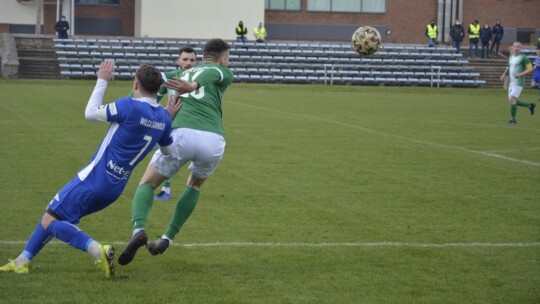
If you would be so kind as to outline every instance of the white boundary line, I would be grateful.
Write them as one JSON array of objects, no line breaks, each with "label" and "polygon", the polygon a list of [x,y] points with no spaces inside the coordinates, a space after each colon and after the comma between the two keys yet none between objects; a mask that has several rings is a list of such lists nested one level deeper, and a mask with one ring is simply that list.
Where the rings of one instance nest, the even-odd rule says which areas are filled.
[{"label": "white boundary line", "polygon": [[[354,242],[332,243],[309,243],[301,242],[281,243],[263,242],[265,243],[249,242],[215,242],[211,243],[174,243],[170,246],[190,248],[211,247],[261,247],[274,248],[278,247],[295,248],[317,248],[340,247],[351,247],[370,248],[368,247],[393,248],[478,248],[482,247],[489,248],[521,248],[540,247],[540,242],[496,243],[484,243],[480,242],[460,243],[415,243],[393,242]],[[10,241],[4,240],[0,240],[0,246],[5,245],[24,245],[27,241],[16,240]],[[104,244],[127,245],[127,242],[119,241],[109,242],[99,241]],[[64,244],[62,241],[54,240],[48,244],[55,245]]]},{"label": "white boundary line", "polygon": [[405,141],[448,149],[462,151],[469,153],[490,157],[497,158],[509,161],[516,162],[536,167],[540,167],[540,163],[510,157],[490,152],[486,152],[473,150],[462,147],[435,143],[397,135],[387,133],[373,129],[363,127],[333,120],[310,115],[306,114],[286,112],[268,108],[247,104],[231,101],[227,101],[230,103],[254,108],[286,115],[303,117],[339,125],[368,132],[375,133],[384,136],[394,138]]}]

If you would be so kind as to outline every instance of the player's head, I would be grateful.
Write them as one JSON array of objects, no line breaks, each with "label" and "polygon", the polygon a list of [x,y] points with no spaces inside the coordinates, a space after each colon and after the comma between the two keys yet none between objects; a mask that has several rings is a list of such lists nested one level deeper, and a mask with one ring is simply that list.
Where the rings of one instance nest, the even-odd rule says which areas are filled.
[{"label": "player's head", "polygon": [[193,67],[197,64],[196,56],[196,52],[193,48],[188,46],[185,46],[179,49],[179,56],[176,62],[182,71],[187,70]]},{"label": "player's head", "polygon": [[153,66],[145,64],[143,64],[136,70],[135,78],[134,91],[140,91],[142,95],[156,95],[160,89],[163,82],[162,78],[161,73],[158,69]]},{"label": "player's head", "polygon": [[205,61],[210,61],[219,64],[223,66],[227,66],[229,62],[229,51],[230,47],[227,42],[221,39],[217,38],[215,39],[210,39],[206,44],[203,50],[203,57]]},{"label": "player's head", "polygon": [[520,54],[522,45],[521,42],[516,41],[516,42],[513,43],[512,48],[513,54],[516,55]]}]

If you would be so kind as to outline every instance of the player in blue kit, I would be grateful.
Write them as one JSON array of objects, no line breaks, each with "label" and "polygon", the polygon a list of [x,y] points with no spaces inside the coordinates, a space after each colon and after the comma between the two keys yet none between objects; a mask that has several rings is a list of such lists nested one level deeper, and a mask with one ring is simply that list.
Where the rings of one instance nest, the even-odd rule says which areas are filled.
[{"label": "player in blue kit", "polygon": [[534,73],[531,80],[531,88],[536,89],[538,89],[540,94],[540,42],[537,47],[536,53],[536,57],[534,59],[533,63]]},{"label": "player in blue kit", "polygon": [[76,226],[83,217],[101,210],[114,202],[122,193],[135,166],[158,144],[160,151],[166,155],[172,155],[171,119],[182,106],[171,97],[166,109],[158,105],[156,96],[163,82],[160,71],[156,68],[148,65],[143,65],[137,70],[133,87],[135,93],[133,98],[129,97],[121,98],[110,104],[101,105],[108,82],[112,80],[114,62],[104,61],[97,72],[98,79],[85,111],[85,119],[93,121],[110,122],[110,125],[96,152],[88,164],[79,171],[77,175],[60,190],[50,202],[22,252],[17,258],[0,268],[0,272],[28,273],[30,262],[53,236],[72,246],[88,253],[95,258],[97,265],[105,271],[106,278],[114,277],[114,247],[100,244]]}]

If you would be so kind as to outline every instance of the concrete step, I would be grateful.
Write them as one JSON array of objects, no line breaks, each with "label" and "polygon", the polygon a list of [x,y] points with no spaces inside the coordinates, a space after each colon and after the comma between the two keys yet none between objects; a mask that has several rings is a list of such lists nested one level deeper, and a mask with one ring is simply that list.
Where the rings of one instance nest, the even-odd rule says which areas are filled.
[{"label": "concrete step", "polygon": [[25,79],[56,79],[60,78],[60,72],[59,63],[57,59],[56,52],[54,48],[54,44],[50,38],[46,39],[23,39],[17,38],[16,41],[18,57],[19,57],[19,67],[18,78]]},{"label": "concrete step", "polygon": [[500,76],[504,71],[508,63],[507,59],[503,58],[489,58],[487,59],[473,59],[469,60],[470,65],[472,65],[477,72],[481,74],[480,78],[486,81],[485,88],[500,88],[503,86],[503,82],[500,80]]}]

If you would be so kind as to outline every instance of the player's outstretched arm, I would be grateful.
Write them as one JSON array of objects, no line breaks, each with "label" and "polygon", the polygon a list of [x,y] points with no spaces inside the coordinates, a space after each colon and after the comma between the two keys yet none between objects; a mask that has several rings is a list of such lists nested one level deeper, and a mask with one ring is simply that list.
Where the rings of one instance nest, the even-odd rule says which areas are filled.
[{"label": "player's outstretched arm", "polygon": [[85,119],[93,121],[107,121],[107,111],[106,106],[102,106],[104,95],[108,82],[112,80],[113,73],[114,69],[114,61],[103,61],[100,66],[99,70],[97,72],[97,80],[96,85],[88,102],[85,112]]},{"label": "player's outstretched arm", "polygon": [[198,89],[199,85],[196,81],[194,81],[190,83],[182,79],[176,78],[172,78],[168,80],[167,79],[166,84],[167,88],[175,90],[181,95],[187,93],[193,92],[194,90]]}]

